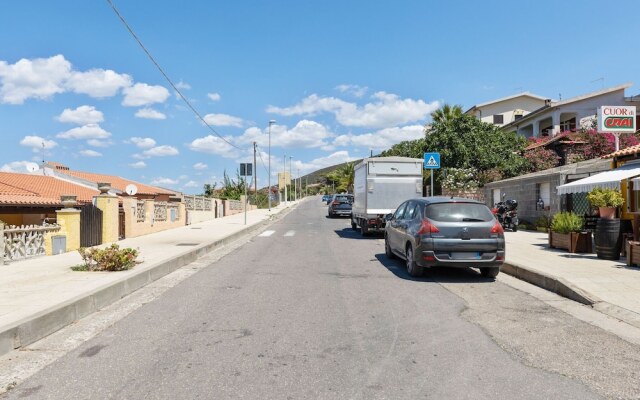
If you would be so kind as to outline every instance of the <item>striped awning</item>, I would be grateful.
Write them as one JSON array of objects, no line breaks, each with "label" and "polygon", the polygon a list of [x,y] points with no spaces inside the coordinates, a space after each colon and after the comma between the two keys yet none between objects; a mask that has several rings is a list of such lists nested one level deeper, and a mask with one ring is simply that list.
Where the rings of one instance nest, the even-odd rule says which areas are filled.
[{"label": "striped awning", "polygon": [[595,188],[607,188],[620,190],[620,182],[623,180],[640,176],[640,165],[636,164],[624,165],[618,168],[608,171],[603,172],[578,180],[557,187],[557,193],[560,195],[565,194],[589,192]]}]

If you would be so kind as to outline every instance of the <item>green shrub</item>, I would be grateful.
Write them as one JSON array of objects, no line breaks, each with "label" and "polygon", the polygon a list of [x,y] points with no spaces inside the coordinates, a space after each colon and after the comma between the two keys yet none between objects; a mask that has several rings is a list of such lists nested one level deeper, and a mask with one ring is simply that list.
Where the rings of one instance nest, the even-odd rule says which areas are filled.
[{"label": "green shrub", "polygon": [[583,229],[584,221],[582,217],[574,213],[570,212],[561,212],[554,215],[552,222],[551,229],[555,232],[564,234],[572,232],[579,232]]},{"label": "green shrub", "polygon": [[95,248],[81,248],[77,250],[85,263],[71,268],[76,271],[115,271],[128,270],[135,266],[136,259],[138,255],[138,251],[134,249],[130,248],[119,249],[118,244],[113,244],[105,249]]},{"label": "green shrub", "polygon": [[542,228],[549,229],[551,225],[551,219],[548,215],[545,215],[538,217],[535,222],[535,226],[538,227]]},{"label": "green shrub", "polygon": [[587,193],[587,199],[592,207],[618,207],[624,205],[624,198],[622,194],[619,190],[606,188],[607,189],[600,188],[596,188]]}]

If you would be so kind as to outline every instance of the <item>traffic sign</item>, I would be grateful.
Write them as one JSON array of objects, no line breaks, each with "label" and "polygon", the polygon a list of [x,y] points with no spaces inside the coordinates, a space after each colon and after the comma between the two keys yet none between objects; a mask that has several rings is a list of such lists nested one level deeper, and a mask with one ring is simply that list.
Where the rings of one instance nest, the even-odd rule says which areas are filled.
[{"label": "traffic sign", "polygon": [[440,153],[436,152],[432,152],[434,153],[424,153],[424,168],[427,169],[439,169],[440,167]]}]

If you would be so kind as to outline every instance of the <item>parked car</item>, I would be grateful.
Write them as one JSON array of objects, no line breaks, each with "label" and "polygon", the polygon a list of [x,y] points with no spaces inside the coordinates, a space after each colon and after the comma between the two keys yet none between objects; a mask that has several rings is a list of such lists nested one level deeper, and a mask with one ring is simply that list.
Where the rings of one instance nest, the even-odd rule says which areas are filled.
[{"label": "parked car", "polygon": [[332,196],[327,195],[323,195],[322,199],[322,203],[323,202],[327,203],[328,201],[331,197]]},{"label": "parked car", "polygon": [[430,197],[409,200],[404,202],[391,214],[386,215],[387,223],[385,229],[385,252],[388,258],[400,257],[406,261],[407,272],[414,277],[421,276],[425,268],[437,266],[450,267],[477,267],[484,277],[496,277],[505,259],[505,247],[504,230],[487,206],[477,201],[463,198]]},{"label": "parked car", "polygon": [[334,195],[327,195],[328,197],[326,201],[327,206],[328,205],[330,204],[332,200]]},{"label": "parked car", "polygon": [[352,194],[334,194],[329,203],[328,210],[328,217],[332,218],[336,216],[351,216],[352,206],[354,198]]}]

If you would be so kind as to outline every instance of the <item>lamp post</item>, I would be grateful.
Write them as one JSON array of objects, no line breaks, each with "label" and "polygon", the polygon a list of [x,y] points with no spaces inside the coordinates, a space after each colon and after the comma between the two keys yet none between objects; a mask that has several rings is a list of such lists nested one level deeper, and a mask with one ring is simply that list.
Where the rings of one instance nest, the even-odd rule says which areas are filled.
[{"label": "lamp post", "polygon": [[284,201],[285,205],[288,204],[287,192],[286,175],[286,153],[283,158],[283,172],[282,181],[284,185]]},{"label": "lamp post", "polygon": [[[290,161],[289,166],[290,178],[292,178],[291,166],[292,164],[292,156],[289,156]],[[294,200],[295,202],[295,198],[294,196]]]},{"label": "lamp post", "polygon": [[268,170],[268,187],[269,185],[268,194],[268,208],[270,212],[271,210],[271,193],[272,195],[271,188],[271,125],[276,123],[276,121],[274,120],[270,120],[268,124],[268,135],[269,139],[268,150],[269,155]]}]

